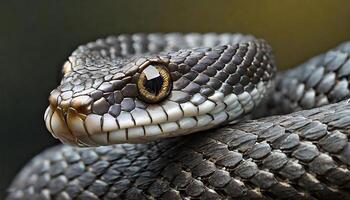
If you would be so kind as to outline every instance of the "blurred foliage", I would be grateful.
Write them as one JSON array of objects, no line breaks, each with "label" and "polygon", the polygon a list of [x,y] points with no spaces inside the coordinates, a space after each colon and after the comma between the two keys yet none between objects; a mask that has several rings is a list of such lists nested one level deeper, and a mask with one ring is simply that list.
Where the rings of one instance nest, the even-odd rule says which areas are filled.
[{"label": "blurred foliage", "polygon": [[1,156],[0,189],[4,190],[8,186],[9,182],[24,163],[41,150],[54,143],[44,127],[42,116],[47,103],[48,94],[58,83],[58,75],[61,65],[73,49],[82,43],[107,35],[121,33],[146,32],[236,32],[249,33],[266,39],[272,44],[279,69],[287,68],[297,64],[314,55],[334,46],[342,41],[350,39],[350,1],[342,0],[310,0],[306,1],[286,0],[282,1],[264,0],[235,1],[229,0],[224,1],[194,0],[190,1],[140,0],[118,1],[114,0],[104,1],[60,1],[56,0],[48,1],[0,1],[0,88],[1,134],[2,138],[0,148]]}]

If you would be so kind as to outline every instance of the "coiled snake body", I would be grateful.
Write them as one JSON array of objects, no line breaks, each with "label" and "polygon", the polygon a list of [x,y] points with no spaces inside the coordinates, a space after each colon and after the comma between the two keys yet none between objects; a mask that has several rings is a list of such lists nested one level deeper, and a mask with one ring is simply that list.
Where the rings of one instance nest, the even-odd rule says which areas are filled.
[{"label": "coiled snake body", "polygon": [[[238,34],[146,34],[124,35],[98,40],[78,48],[64,65],[61,85],[50,94],[50,105],[45,113],[45,122],[50,132],[65,143],[81,146],[111,145],[100,147],[82,148],[63,145],[51,148],[34,158],[18,175],[9,189],[8,199],[214,199],[350,199],[350,147],[348,138],[350,131],[349,77],[350,73],[350,43],[345,43],[326,53],[315,57],[294,69],[275,75],[275,66],[270,48],[265,41]],[[284,113],[301,110],[291,114],[242,121],[243,116],[251,117]],[[137,143],[133,144],[119,144],[115,143]]]}]

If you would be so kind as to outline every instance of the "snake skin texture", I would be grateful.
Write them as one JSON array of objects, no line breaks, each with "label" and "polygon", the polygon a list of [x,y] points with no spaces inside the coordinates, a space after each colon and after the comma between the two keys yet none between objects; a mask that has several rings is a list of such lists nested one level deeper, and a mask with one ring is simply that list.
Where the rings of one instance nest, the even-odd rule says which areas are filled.
[{"label": "snake skin texture", "polygon": [[125,144],[94,148],[77,148],[61,145],[45,151],[30,162],[18,176],[10,189],[9,199],[73,199],[150,199],[154,198],[169,199],[220,199],[224,198],[245,199],[350,199],[350,145],[348,140],[350,121],[350,104],[347,100],[339,103],[307,111],[303,111],[280,117],[276,116],[209,131],[204,134],[195,134],[184,137],[171,138],[148,144]]},{"label": "snake skin texture", "polygon": [[288,113],[294,111],[313,108],[337,102],[350,97],[349,86],[350,64],[350,42],[346,42],[323,54],[314,57],[296,68],[279,74],[276,79],[276,88],[273,92],[269,101],[268,108],[277,113]]},{"label": "snake skin texture", "polygon": [[[211,128],[240,118],[254,109],[261,101],[272,84],[276,69],[270,47],[265,41],[249,36],[238,34],[148,34],[120,35],[98,40],[79,47],[70,57],[63,68],[64,76],[59,87],[52,91],[49,98],[50,104],[45,114],[46,126],[51,133],[65,143],[83,146],[97,146],[129,142],[133,143],[154,140],[162,137],[177,136]],[[151,104],[140,99],[140,88],[138,82],[140,75],[150,66],[163,65],[170,74],[172,84],[172,88],[169,95],[165,100]]]},{"label": "snake skin texture", "polygon": [[[276,112],[282,112],[312,108],[285,115],[274,116],[253,120],[243,121],[237,124],[200,132],[185,136],[164,139],[144,144],[122,144],[102,147],[80,148],[63,145],[57,146],[44,151],[27,164],[17,176],[8,190],[8,199],[350,199],[350,146],[349,142],[350,128],[350,104],[348,99],[349,93],[349,67],[350,43],[345,43],[332,50],[308,61],[296,68],[277,75],[276,92],[272,92],[267,102],[270,107],[274,103]],[[268,110],[266,116],[275,112]],[[300,96],[289,95],[289,91]],[[302,86],[302,91],[295,89]],[[335,102],[329,105],[323,105],[330,102]],[[342,53],[344,58],[340,60]]]}]

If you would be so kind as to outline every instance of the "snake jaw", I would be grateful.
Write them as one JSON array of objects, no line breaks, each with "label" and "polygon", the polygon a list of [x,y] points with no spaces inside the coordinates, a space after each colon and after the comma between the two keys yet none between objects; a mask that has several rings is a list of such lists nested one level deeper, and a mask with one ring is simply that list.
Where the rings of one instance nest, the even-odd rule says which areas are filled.
[{"label": "snake jaw", "polygon": [[74,145],[76,143],[76,139],[74,135],[72,134],[67,125],[65,117],[63,112],[61,108],[54,108],[50,106],[46,109],[44,120],[45,118],[45,123],[47,128],[51,133],[54,137],[60,139],[61,141],[65,143]]},{"label": "snake jaw", "polygon": [[82,136],[88,134],[84,126],[84,121],[87,115],[91,114],[91,105],[93,100],[90,96],[86,95],[82,95],[74,97],[70,96],[68,97],[64,97],[64,93],[61,93],[56,89],[51,92],[49,97],[49,101],[50,105],[46,110],[44,117],[45,123],[47,128],[52,135],[56,138],[60,139],[64,143],[72,145],[86,146],[97,145],[94,142],[80,139]]},{"label": "snake jaw", "polygon": [[57,106],[53,104],[49,106],[45,114],[45,120],[47,128],[55,137],[68,144],[82,146],[95,146],[126,142],[131,143],[143,142],[164,137],[183,135],[215,127],[226,121],[236,119],[240,116],[251,111],[254,107],[254,105],[259,103],[269,84],[260,83],[251,93],[245,92],[239,95],[231,94],[225,96],[220,92],[216,92],[206,100],[202,102],[199,94],[195,95],[188,101],[181,103],[177,103],[170,100],[180,95],[181,91],[173,91],[168,100],[164,101],[159,105],[145,105],[145,111],[137,108],[138,114],[134,111],[129,113],[125,111],[116,117],[106,113],[102,115],[98,115],[90,112],[84,113],[80,112],[81,106],[86,107],[91,107],[92,100],[88,97],[81,96],[71,100],[70,108],[65,104]]},{"label": "snake jaw", "polygon": [[[119,143],[133,143],[149,141],[165,137],[177,136],[208,129],[229,121],[236,120],[241,116],[251,111],[255,106],[259,104],[267,89],[275,70],[270,47],[262,40],[245,41],[231,45],[224,45],[215,47],[186,49],[155,55],[138,56],[122,58],[109,55],[107,51],[100,51],[100,43],[95,50],[93,43],[76,50],[65,64],[63,68],[64,76],[59,87],[52,92],[49,98],[50,105],[45,115],[46,126],[51,133],[65,143],[81,146],[95,146]],[[151,95],[140,95],[140,89],[147,90],[156,94],[150,99]],[[162,87],[154,86],[154,83],[162,83]],[[158,98],[157,94],[163,94]]]},{"label": "snake jaw", "polygon": [[50,130],[65,143],[83,146],[93,146],[106,145],[118,143],[139,143],[161,138],[188,134],[202,130],[206,130],[217,126],[226,121],[230,121],[239,117],[249,112],[253,109],[255,104],[259,104],[262,97],[268,88],[269,82],[265,84],[261,83],[251,93],[245,92],[239,95],[232,94],[225,96],[220,92],[216,92],[212,95],[206,101],[196,104],[199,98],[197,94],[188,102],[178,103],[168,100],[161,103],[160,106],[154,105],[148,105],[144,112],[139,109],[139,114],[125,112],[116,118],[107,113],[101,116],[96,114],[91,113],[87,115],[80,113],[75,109],[70,107],[64,117],[60,115],[64,114],[60,108],[53,111],[56,115],[52,114],[51,124],[47,127]]}]

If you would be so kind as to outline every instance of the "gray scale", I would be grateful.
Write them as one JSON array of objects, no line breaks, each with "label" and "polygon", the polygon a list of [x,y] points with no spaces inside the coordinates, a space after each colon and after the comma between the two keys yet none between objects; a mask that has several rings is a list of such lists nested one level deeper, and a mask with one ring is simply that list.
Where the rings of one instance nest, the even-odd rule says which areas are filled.
[{"label": "gray scale", "polygon": [[191,95],[186,92],[180,91],[174,91],[170,94],[169,99],[171,101],[172,101],[180,103],[186,102],[190,99]]},{"label": "gray scale", "polygon": [[208,86],[205,86],[205,85],[201,87],[200,94],[201,94],[208,97],[209,96],[211,96],[215,91],[215,90]]},{"label": "gray scale", "polygon": [[178,65],[177,65],[174,63],[170,62],[168,66],[169,73],[170,72],[177,72],[178,70]]},{"label": "gray scale", "polygon": [[184,74],[184,77],[193,82],[194,82],[194,81],[199,74],[195,71],[189,71],[188,73]]},{"label": "gray scale", "polygon": [[230,84],[222,83],[224,84],[220,87],[219,91],[223,93],[224,93],[225,96],[231,94],[233,92],[233,88]]},{"label": "gray scale", "polygon": [[207,67],[207,66],[203,63],[198,62],[195,66],[192,67],[192,70],[197,71],[199,73],[203,72]]},{"label": "gray scale", "polygon": [[222,84],[220,80],[214,77],[211,77],[208,83],[206,84],[215,90],[219,89],[220,88]]},{"label": "gray scale", "polygon": [[186,79],[188,78],[182,77],[180,78],[176,81],[173,83],[173,86],[174,90],[180,90],[186,87],[190,82],[190,80]]},{"label": "gray scale", "polygon": [[232,46],[229,46],[223,53],[220,59],[219,60],[224,63],[226,64],[232,60],[232,58],[236,51],[233,47],[232,49]]},{"label": "gray scale", "polygon": [[214,67],[210,66],[209,65],[203,73],[209,76],[210,77],[214,77],[216,75],[217,71]]},{"label": "gray scale", "polygon": [[347,76],[350,74],[350,59],[347,59],[347,60],[340,68],[338,72],[338,73],[340,77]]},{"label": "gray scale", "polygon": [[349,86],[349,81],[346,79],[342,79],[335,85],[333,89],[330,93],[330,99],[334,101],[339,101],[343,99],[344,99],[350,95]]},{"label": "gray scale", "polygon": [[137,89],[136,84],[130,83],[131,84],[127,84],[121,91],[124,97],[136,97],[138,93]]},{"label": "gray scale", "polygon": [[192,94],[198,93],[199,92],[201,88],[200,85],[194,82],[190,82],[186,87],[182,89],[182,91]]},{"label": "gray scale", "polygon": [[120,104],[115,104],[111,106],[110,105],[108,112],[110,114],[115,117],[116,117],[120,114],[121,110],[121,108]]},{"label": "gray scale", "polygon": [[97,114],[103,114],[107,112],[110,106],[110,105],[106,99],[104,98],[100,98],[100,99],[94,102],[92,106],[92,111]]},{"label": "gray scale", "polygon": [[121,110],[126,111],[130,111],[134,109],[135,108],[135,104],[133,99],[131,98],[124,98],[120,104],[121,106]]},{"label": "gray scale", "polygon": [[219,60],[220,61],[216,61],[212,66],[217,70],[221,70],[225,67],[225,63],[223,63],[223,62]]},{"label": "gray scale", "polygon": [[117,104],[121,103],[124,97],[122,93],[120,92],[122,91],[115,91],[113,94],[114,99],[115,103],[119,103]]},{"label": "gray scale", "polygon": [[346,53],[331,51],[325,55],[324,62],[326,66],[326,69],[330,71],[334,71],[338,69],[346,60],[348,58],[348,54]]},{"label": "gray scale", "polygon": [[177,68],[178,72],[180,72],[181,74],[185,74],[189,72],[190,71],[190,67],[188,65],[184,64],[180,64],[179,66],[178,64],[178,70]]},{"label": "gray scale", "polygon": [[210,80],[208,75],[207,75],[203,73],[198,73],[198,74],[194,80],[192,81],[194,82],[201,85],[205,85],[205,83],[206,83]]},{"label": "gray scale", "polygon": [[233,85],[233,90],[234,94],[237,94],[238,95],[244,92],[244,90],[243,86],[238,83],[238,85],[237,83],[234,87]]},{"label": "gray scale", "polygon": [[228,78],[229,74],[223,71],[219,71],[214,77],[218,79],[222,82],[223,82]]}]

